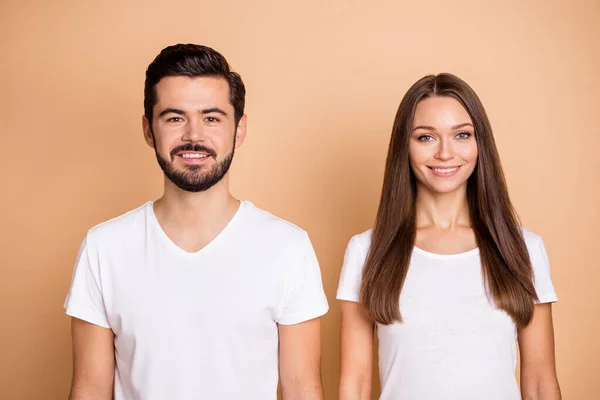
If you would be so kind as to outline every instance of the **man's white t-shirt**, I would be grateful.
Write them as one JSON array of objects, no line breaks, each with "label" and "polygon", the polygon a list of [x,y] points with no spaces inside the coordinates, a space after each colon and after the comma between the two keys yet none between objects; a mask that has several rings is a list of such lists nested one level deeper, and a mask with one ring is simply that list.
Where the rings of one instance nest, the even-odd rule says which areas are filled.
[{"label": "man's white t-shirt", "polygon": [[241,399],[258,400],[275,399],[278,380],[278,324],[286,325],[295,324],[321,316],[328,310],[317,259],[307,234],[303,230],[256,207],[248,201],[242,201],[239,209],[228,225],[213,241],[196,253],[186,252],[173,243],[161,228],[153,212],[153,202],[91,229],[81,245],[65,307],[69,315],[112,330],[115,336],[115,400],[138,400]]},{"label": "man's white t-shirt", "polygon": [[[515,376],[516,360],[516,327],[509,315],[493,306],[486,295],[478,249],[454,255],[440,255],[414,247],[407,276],[400,297],[400,306],[403,322],[377,326],[379,345],[379,367],[382,393],[380,400],[521,400]],[[337,295],[337,299],[358,302],[363,268],[371,240],[371,230],[352,237],[346,252]],[[534,282],[540,303],[555,302],[557,298],[551,279],[548,257],[541,237],[527,230],[522,229],[534,270]]]}]

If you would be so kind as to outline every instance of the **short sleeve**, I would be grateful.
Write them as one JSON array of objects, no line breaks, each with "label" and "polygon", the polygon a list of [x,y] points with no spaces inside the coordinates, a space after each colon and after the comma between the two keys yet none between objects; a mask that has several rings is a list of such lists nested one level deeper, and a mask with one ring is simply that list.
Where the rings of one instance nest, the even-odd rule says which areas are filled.
[{"label": "short sleeve", "polygon": [[549,303],[559,301],[553,285],[551,277],[550,265],[548,256],[544,242],[541,237],[536,235],[529,248],[529,252],[533,270],[534,280],[534,284],[538,297],[540,303]]},{"label": "short sleeve", "polygon": [[345,300],[355,302],[359,302],[360,296],[360,290],[362,279],[362,273],[366,257],[366,252],[359,247],[355,236],[350,240],[345,253],[344,260],[337,292],[336,298],[340,300]]},{"label": "short sleeve", "polygon": [[82,243],[80,247],[74,269],[70,288],[67,295],[64,305],[67,315],[80,319],[105,328],[110,328],[105,309],[101,286],[100,273],[97,254],[90,238],[90,232]]},{"label": "short sleeve", "polygon": [[291,261],[295,264],[294,268],[290,268],[285,284],[284,302],[277,323],[284,325],[293,325],[319,317],[327,313],[329,308],[326,296],[324,292],[319,264],[311,242],[306,234],[305,239],[301,245],[302,251],[298,257],[294,256],[299,262]]}]

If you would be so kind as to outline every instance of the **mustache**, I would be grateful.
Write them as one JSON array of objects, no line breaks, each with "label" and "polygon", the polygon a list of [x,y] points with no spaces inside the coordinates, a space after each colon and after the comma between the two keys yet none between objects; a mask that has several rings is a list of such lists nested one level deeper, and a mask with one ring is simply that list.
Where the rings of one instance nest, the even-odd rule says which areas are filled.
[{"label": "mustache", "polygon": [[184,151],[203,152],[214,158],[216,158],[217,155],[215,151],[201,144],[195,144],[187,143],[183,145],[178,146],[171,150],[170,155],[172,160],[178,152]]}]

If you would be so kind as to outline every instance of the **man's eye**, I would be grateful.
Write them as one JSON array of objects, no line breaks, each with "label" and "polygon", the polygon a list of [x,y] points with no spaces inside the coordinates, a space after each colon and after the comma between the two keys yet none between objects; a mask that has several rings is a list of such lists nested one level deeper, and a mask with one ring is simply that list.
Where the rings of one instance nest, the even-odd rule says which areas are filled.
[{"label": "man's eye", "polygon": [[219,119],[214,117],[207,117],[206,120],[207,122],[212,123],[219,122]]},{"label": "man's eye", "polygon": [[172,117],[167,119],[167,122],[180,122],[183,120],[179,117]]}]

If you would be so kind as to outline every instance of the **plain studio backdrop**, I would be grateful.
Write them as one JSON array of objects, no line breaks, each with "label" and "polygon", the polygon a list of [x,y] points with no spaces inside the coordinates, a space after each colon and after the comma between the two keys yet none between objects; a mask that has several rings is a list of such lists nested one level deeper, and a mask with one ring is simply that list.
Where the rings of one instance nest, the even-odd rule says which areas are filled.
[{"label": "plain studio backdrop", "polygon": [[87,229],[161,195],[163,178],[152,150],[143,143],[141,127],[144,73],[149,62],[167,45],[192,42],[208,45],[223,53],[247,84],[248,139],[235,156],[232,173],[232,193],[306,229],[314,242],[331,308],[323,321],[323,377],[326,399],[336,399],[339,370],[339,307],[335,295],[345,247],[351,236],[371,227],[379,199],[384,163],[394,115],[402,96],[413,82],[429,73],[451,72],[465,79],[481,97],[491,120],[513,201],[525,226],[545,238],[559,301],[554,307],[557,366],[564,399],[592,399],[599,390],[600,273],[598,269],[600,144],[600,3],[596,0],[520,1],[306,1],[2,1],[0,8],[1,251],[0,256],[0,399],[66,399],[70,382],[71,350],[69,320],[62,308],[79,245]]}]

